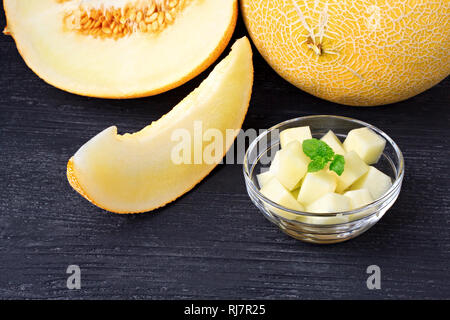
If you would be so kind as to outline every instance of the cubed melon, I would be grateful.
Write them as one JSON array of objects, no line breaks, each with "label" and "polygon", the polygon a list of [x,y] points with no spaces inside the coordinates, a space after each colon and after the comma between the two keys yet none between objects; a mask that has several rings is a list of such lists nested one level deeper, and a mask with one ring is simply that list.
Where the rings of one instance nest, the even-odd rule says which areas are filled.
[{"label": "cubed melon", "polygon": [[351,209],[350,199],[342,195],[335,193],[329,193],[324,195],[309,205],[307,207],[307,211],[313,213],[331,213],[347,211]]},{"label": "cubed melon", "polygon": [[358,179],[362,176],[369,170],[369,166],[361,159],[355,151],[350,151],[344,155],[345,163],[344,170],[341,176],[336,175],[337,183],[336,192],[341,193],[349,187]]},{"label": "cubed melon", "polygon": [[380,198],[392,185],[392,181],[390,177],[382,172],[376,168],[372,166],[370,166],[368,171],[352,185],[350,189],[354,190],[363,188],[368,189],[372,196],[374,200]]},{"label": "cubed melon", "polygon": [[321,171],[312,173],[307,173],[303,181],[297,200],[304,205],[307,205],[313,202],[325,194],[334,192],[337,184],[335,176],[326,170]]},{"label": "cubed melon", "polygon": [[290,142],[295,141],[299,141],[301,144],[304,140],[313,138],[312,137],[309,125],[303,127],[299,127],[291,128],[283,130],[280,134],[280,143],[282,148],[285,148]]},{"label": "cubed melon", "polygon": [[279,167],[280,151],[282,150],[280,150],[276,152],[274,157],[270,165],[269,171],[270,171],[274,174],[276,173]]},{"label": "cubed melon", "polygon": [[256,176],[259,186],[262,187],[271,179],[274,177],[274,173],[269,170],[262,172]]},{"label": "cubed melon", "polygon": [[291,193],[296,200],[298,197],[298,193],[299,195],[300,188],[298,188],[292,191],[291,192]]},{"label": "cubed melon", "polygon": [[302,179],[306,173],[310,159],[303,153],[301,143],[296,140],[291,142],[283,149],[277,152],[279,155],[279,162],[274,170],[275,177],[290,191],[291,191],[299,187]]},{"label": "cubed melon", "polygon": [[298,216],[294,219],[300,222],[315,225],[325,225],[340,224],[345,223],[349,221],[349,217],[347,215],[337,214],[338,215],[332,217],[322,216]]},{"label": "cubed melon", "polygon": [[[280,205],[289,209],[300,211],[304,211],[304,208],[296,199],[276,178],[273,178],[260,189],[260,191],[263,195],[272,201]],[[277,214],[289,219],[293,219],[295,217],[289,213],[279,209],[273,207],[267,206],[269,210]]]},{"label": "cubed melon", "polygon": [[355,151],[360,157],[363,160],[368,164],[373,164],[377,162],[382,154],[386,144],[386,140],[367,127],[363,128],[355,129],[349,132],[343,144],[346,152]]},{"label": "cubed melon", "polygon": [[330,146],[336,154],[345,155],[346,151],[345,151],[343,146],[341,142],[337,136],[336,136],[332,130],[329,130],[327,134],[322,137],[321,140],[328,144],[328,146]]},{"label": "cubed melon", "polygon": [[350,199],[351,209],[357,209],[362,207],[374,201],[368,189],[358,189],[356,190],[348,191],[344,193],[344,196],[348,197]]}]

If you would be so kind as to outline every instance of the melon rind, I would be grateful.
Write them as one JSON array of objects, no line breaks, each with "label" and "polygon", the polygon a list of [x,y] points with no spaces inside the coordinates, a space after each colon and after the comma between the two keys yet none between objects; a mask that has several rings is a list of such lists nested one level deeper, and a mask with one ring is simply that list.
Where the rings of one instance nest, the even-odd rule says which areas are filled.
[{"label": "melon rind", "polygon": [[[261,54],[274,70],[290,83],[315,96],[337,103],[355,106],[369,106],[389,104],[410,98],[428,89],[450,75],[450,0],[383,0],[375,1],[363,0],[359,1],[351,0],[241,0],[241,11],[246,25],[253,42]],[[319,46],[311,44],[311,34]]]}]

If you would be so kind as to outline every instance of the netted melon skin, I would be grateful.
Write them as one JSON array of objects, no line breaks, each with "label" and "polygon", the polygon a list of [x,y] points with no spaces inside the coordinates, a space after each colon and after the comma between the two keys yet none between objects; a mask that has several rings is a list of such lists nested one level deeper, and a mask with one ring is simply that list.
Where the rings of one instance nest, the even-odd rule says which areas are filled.
[{"label": "netted melon skin", "polygon": [[357,106],[368,106],[388,104],[407,99],[428,89],[442,80],[450,74],[450,23],[448,17],[450,13],[450,2],[446,0],[433,1],[419,0],[390,0],[370,1],[336,0],[326,1],[308,0],[304,1],[294,0],[242,0],[241,5],[244,20],[252,39],[259,51],[276,72],[288,81],[306,92],[327,100],[342,104]]}]

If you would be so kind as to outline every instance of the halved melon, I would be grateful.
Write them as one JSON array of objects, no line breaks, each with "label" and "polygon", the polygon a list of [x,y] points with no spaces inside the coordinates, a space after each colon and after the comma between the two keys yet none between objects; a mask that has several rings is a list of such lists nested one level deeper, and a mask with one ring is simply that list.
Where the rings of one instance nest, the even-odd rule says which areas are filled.
[{"label": "halved melon", "polygon": [[[106,129],[82,146],[69,161],[67,168],[68,179],[73,188],[97,206],[116,213],[135,213],[149,211],[167,204],[191,189],[209,173],[222,158],[231,145],[242,124],[248,108],[253,82],[253,70],[251,46],[247,38],[242,38],[235,43],[229,56],[219,63],[204,82],[167,114],[139,132],[132,134],[118,135],[115,126]],[[232,129],[233,134],[232,139],[224,139],[221,149],[214,149],[217,161],[213,163],[206,161],[178,162],[173,159],[174,152],[180,145],[179,139],[174,137],[180,133],[189,138],[187,153],[190,160],[192,155],[205,154],[205,150],[211,147],[211,143],[194,137],[199,133],[197,124],[201,124],[203,134],[215,132],[225,138]]]},{"label": "halved melon", "polygon": [[127,98],[147,96],[160,93],[181,85],[196,76],[216,60],[228,44],[235,26],[237,17],[237,0],[64,0],[3,0],[8,24],[4,32],[13,36],[20,53],[29,67],[39,76],[51,85],[70,92],[82,95],[106,98]]}]

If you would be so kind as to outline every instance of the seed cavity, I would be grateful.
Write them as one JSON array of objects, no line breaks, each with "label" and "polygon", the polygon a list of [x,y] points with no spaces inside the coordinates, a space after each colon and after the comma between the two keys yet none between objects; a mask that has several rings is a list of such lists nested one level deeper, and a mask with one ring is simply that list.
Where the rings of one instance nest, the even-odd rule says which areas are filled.
[{"label": "seed cavity", "polygon": [[132,34],[136,32],[147,33],[154,33],[161,32],[166,27],[174,22],[177,15],[191,0],[140,0],[126,3],[120,7],[109,6],[107,7],[102,4],[95,6],[91,3],[85,1],[75,0],[55,0],[59,3],[63,4],[70,3],[68,4],[78,3],[73,9],[67,9],[64,14],[63,25],[65,30],[75,32],[79,34],[96,38],[112,38],[116,40]]}]

